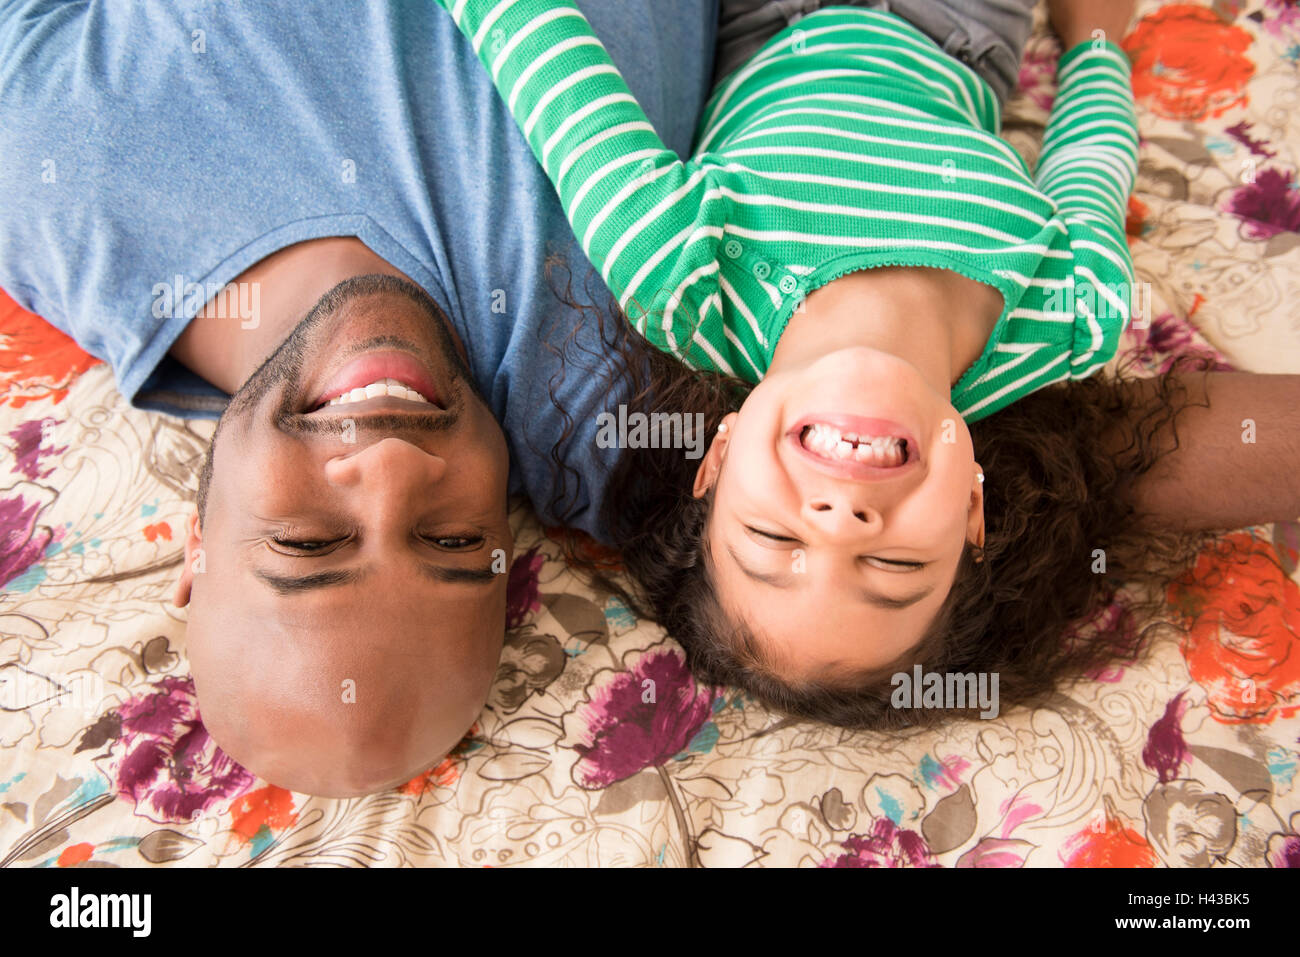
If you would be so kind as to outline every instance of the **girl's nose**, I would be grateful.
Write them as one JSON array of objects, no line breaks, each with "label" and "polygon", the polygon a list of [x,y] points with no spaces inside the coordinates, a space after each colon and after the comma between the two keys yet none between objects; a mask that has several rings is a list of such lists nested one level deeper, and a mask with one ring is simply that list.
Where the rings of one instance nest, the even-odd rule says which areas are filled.
[{"label": "girl's nose", "polygon": [[874,529],[879,526],[881,519],[879,512],[870,506],[862,503],[851,503],[846,500],[829,496],[815,496],[805,503],[805,516],[811,524],[829,534],[857,534]]}]

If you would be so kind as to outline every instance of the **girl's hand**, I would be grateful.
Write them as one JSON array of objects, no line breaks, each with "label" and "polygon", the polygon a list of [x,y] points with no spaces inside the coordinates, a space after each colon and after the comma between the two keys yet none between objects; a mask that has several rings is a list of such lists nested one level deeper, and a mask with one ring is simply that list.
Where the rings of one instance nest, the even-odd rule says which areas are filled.
[{"label": "girl's hand", "polygon": [[1050,24],[1059,37],[1064,50],[1068,50],[1080,43],[1094,39],[1108,40],[1118,44],[1127,33],[1135,12],[1136,0],[1048,0],[1048,11]]}]

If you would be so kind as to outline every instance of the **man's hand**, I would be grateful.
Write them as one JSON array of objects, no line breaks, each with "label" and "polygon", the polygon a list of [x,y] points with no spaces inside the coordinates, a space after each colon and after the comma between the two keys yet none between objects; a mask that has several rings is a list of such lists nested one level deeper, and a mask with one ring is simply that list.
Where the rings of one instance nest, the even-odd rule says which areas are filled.
[{"label": "man's hand", "polygon": [[1048,0],[1049,21],[1060,39],[1064,50],[1068,50],[1080,43],[1095,39],[1108,40],[1118,44],[1127,33],[1135,12],[1136,0]]}]

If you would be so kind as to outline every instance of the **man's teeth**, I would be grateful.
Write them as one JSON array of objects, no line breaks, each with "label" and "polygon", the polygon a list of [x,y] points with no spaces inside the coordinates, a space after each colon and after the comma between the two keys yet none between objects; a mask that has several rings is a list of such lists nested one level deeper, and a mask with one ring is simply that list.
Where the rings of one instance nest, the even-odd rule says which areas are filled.
[{"label": "man's teeth", "polygon": [[892,437],[875,437],[849,432],[843,432],[832,426],[824,424],[816,424],[805,428],[801,439],[805,448],[823,457],[841,460],[850,460],[878,467],[892,467],[904,464],[907,458],[904,440]]},{"label": "man's teeth", "polygon": [[350,404],[379,396],[388,396],[431,404],[424,396],[393,378],[385,378],[362,387],[358,387],[329,400],[325,405],[333,406]]}]

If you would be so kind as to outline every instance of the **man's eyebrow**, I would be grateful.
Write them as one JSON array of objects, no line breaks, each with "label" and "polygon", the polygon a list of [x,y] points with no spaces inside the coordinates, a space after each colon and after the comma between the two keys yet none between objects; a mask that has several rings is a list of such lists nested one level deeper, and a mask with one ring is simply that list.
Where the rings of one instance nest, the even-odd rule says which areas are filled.
[{"label": "man's eyebrow", "polygon": [[[868,589],[863,589],[860,593],[864,602],[877,607],[894,610],[907,608],[922,600],[933,592],[933,586],[929,586],[912,595],[899,598],[893,598]],[[792,586],[791,575],[769,575],[758,572],[746,566],[740,559],[733,547],[727,545],[727,550],[734,562],[748,578],[778,588],[788,588]]]},{"label": "man's eyebrow", "polygon": [[[252,573],[279,595],[286,596],[323,588],[363,582],[370,576],[369,569],[345,569],[321,571],[299,576],[283,576],[255,568]],[[486,585],[495,581],[498,576],[491,568],[467,568],[439,565],[427,562],[418,562],[417,567],[424,577],[442,583]]]}]

